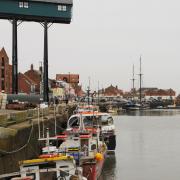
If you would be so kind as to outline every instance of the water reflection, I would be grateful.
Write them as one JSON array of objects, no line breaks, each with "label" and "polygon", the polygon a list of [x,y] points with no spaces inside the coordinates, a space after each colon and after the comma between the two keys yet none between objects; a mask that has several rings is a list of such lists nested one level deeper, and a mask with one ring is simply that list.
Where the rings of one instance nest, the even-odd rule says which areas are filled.
[{"label": "water reflection", "polygon": [[153,110],[143,110],[137,111],[139,110],[135,111],[128,111],[121,114],[121,115],[136,116],[169,116],[176,115],[180,115],[180,110],[178,109],[173,109],[175,110],[169,109],[163,109],[161,110],[155,109]]},{"label": "water reflection", "polygon": [[116,168],[116,158],[115,154],[108,154],[105,161],[104,166],[101,177],[100,176],[99,180],[113,180],[117,179],[115,177],[116,172],[115,174]]},{"label": "water reflection", "polygon": [[167,180],[171,179],[175,180],[179,180],[180,178],[179,168],[180,158],[180,110],[150,110],[144,111],[131,112],[128,114],[114,117],[114,120],[116,128],[117,143],[116,150],[116,155],[109,155],[106,159],[102,175],[100,180],[162,180],[160,179]]}]

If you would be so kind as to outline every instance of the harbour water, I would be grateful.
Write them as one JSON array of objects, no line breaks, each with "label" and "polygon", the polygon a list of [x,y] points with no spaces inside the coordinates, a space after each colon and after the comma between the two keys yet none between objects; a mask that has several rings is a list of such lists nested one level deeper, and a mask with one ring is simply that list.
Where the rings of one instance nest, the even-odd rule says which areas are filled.
[{"label": "harbour water", "polygon": [[116,151],[114,155],[108,155],[105,164],[101,178],[101,180],[180,180],[180,173],[179,169],[180,165],[180,110],[154,110],[156,111],[133,112],[129,114],[114,117],[116,127],[117,141],[117,146]]}]

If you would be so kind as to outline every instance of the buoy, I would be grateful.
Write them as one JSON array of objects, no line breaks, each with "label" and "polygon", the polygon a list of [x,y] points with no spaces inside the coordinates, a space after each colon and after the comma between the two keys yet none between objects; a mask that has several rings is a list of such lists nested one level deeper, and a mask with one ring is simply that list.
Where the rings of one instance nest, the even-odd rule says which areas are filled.
[{"label": "buoy", "polygon": [[103,155],[100,153],[96,153],[95,158],[98,162],[99,161],[103,160]]}]

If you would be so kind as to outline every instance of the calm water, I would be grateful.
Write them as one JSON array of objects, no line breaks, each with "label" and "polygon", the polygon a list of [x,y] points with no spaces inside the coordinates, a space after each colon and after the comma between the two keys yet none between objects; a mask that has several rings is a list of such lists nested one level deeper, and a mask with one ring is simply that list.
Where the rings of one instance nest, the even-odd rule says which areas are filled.
[{"label": "calm water", "polygon": [[172,110],[165,110],[163,111],[150,111],[133,114],[123,115],[114,117],[116,127],[117,141],[117,146],[115,155],[109,155],[106,160],[101,180],[180,180],[180,111]]}]

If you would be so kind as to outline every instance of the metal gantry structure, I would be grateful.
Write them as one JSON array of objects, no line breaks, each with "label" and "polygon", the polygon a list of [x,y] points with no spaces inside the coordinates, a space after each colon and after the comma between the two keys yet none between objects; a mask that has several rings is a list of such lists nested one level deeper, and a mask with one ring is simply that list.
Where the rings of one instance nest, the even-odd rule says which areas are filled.
[{"label": "metal gantry structure", "polygon": [[17,51],[18,53],[17,40],[17,31],[18,21],[31,21],[38,22],[42,24],[44,28],[44,54],[43,65],[44,69],[43,78],[43,98],[44,102],[48,102],[49,100],[49,94],[48,71],[48,30],[49,24],[55,23],[70,24],[72,17],[72,13],[73,1],[71,0],[0,0],[0,19],[4,19],[11,20],[12,22],[12,93],[14,94],[18,94],[18,56]]}]

